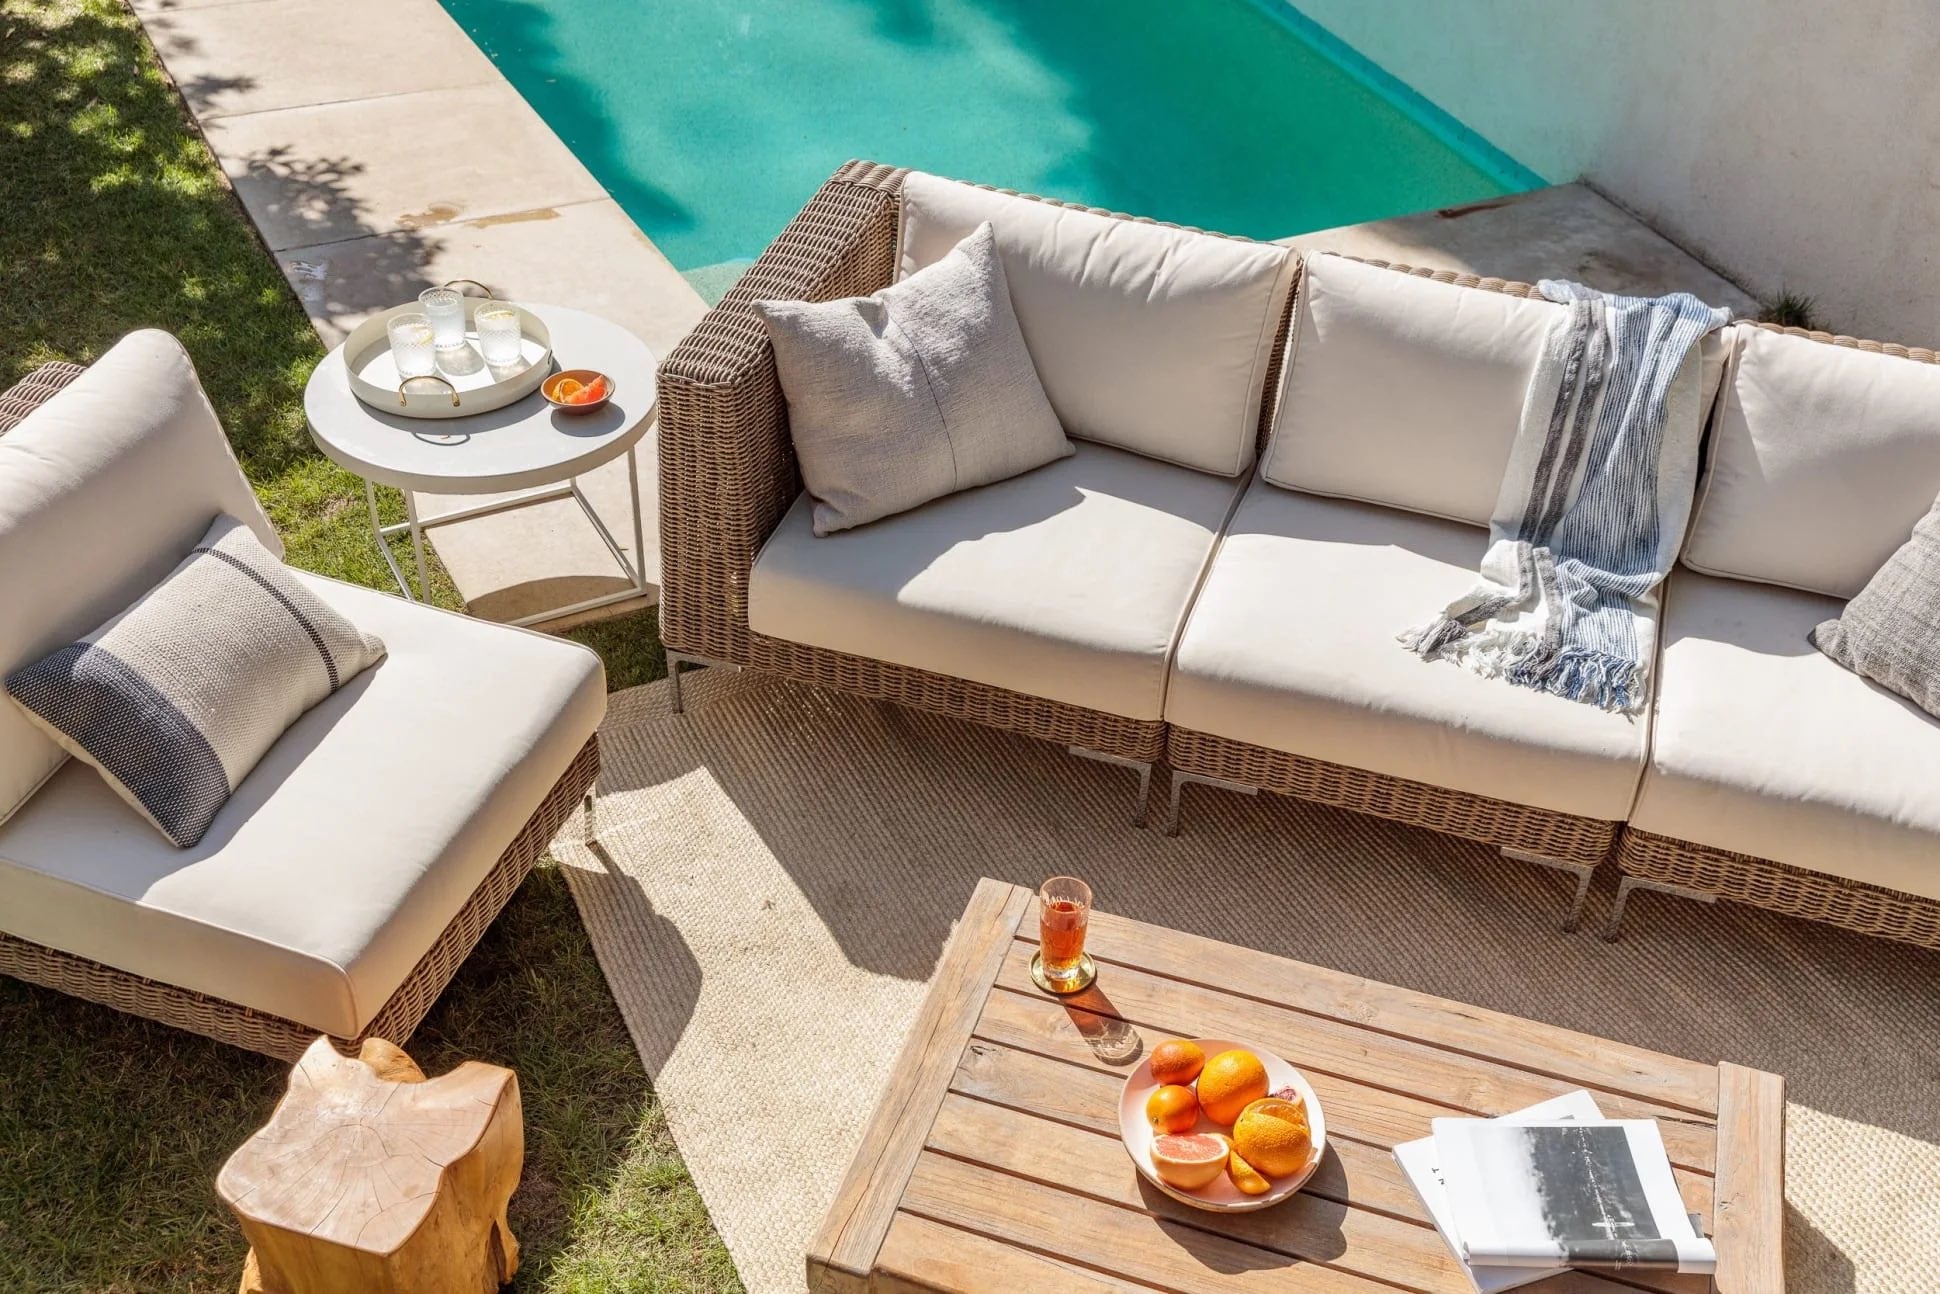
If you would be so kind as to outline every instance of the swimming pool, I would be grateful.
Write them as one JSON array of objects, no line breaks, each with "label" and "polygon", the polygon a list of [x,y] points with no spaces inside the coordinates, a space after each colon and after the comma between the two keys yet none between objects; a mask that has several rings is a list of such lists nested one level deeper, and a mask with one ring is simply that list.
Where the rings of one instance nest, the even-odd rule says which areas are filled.
[{"label": "swimming pool", "polygon": [[1264,239],[1495,196],[1541,182],[1330,38],[1281,0],[443,0],[444,5],[663,252],[712,299],[765,246],[827,175],[847,158],[861,157]]}]

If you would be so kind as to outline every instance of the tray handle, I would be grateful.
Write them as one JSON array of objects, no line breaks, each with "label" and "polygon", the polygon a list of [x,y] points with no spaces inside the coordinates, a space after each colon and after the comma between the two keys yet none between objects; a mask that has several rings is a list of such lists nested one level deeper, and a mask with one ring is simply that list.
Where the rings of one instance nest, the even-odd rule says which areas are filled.
[{"label": "tray handle", "polygon": [[399,383],[398,394],[400,407],[408,407],[405,389],[412,381],[433,381],[442,385],[449,391],[452,408],[461,407],[459,394],[454,384],[444,377],[434,374],[416,375],[404,379]]},{"label": "tray handle", "polygon": [[495,293],[486,285],[476,279],[464,278],[459,278],[445,281],[440,286],[446,288],[456,288],[460,285],[470,285],[479,289],[486,299],[497,300]]}]

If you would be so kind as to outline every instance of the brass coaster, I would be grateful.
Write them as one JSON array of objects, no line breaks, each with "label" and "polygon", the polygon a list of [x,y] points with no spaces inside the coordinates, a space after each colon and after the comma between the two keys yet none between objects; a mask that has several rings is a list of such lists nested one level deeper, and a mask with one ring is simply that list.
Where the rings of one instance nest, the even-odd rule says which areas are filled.
[{"label": "brass coaster", "polygon": [[1081,992],[1092,985],[1096,976],[1095,964],[1087,953],[1080,956],[1077,976],[1061,983],[1054,983],[1044,974],[1041,952],[1033,955],[1030,968],[1032,980],[1040,989],[1057,995],[1066,996]]}]

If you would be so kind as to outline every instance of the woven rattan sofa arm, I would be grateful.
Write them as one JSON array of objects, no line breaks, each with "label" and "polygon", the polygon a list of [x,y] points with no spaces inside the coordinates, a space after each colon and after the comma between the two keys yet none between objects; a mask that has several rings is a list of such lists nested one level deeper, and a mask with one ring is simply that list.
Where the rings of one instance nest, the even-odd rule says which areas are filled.
[{"label": "woven rattan sofa arm", "polygon": [[667,358],[659,372],[660,519],[663,568],[660,613],[662,641],[675,650],[741,664],[748,659],[747,581],[754,557],[801,489],[770,341],[752,302],[777,299],[822,300],[872,293],[892,280],[902,170],[857,160],[839,169],[723,299]]},{"label": "woven rattan sofa arm", "polygon": [[41,365],[16,384],[0,393],[0,436],[11,430],[34,410],[82,374],[84,366],[57,361]]}]

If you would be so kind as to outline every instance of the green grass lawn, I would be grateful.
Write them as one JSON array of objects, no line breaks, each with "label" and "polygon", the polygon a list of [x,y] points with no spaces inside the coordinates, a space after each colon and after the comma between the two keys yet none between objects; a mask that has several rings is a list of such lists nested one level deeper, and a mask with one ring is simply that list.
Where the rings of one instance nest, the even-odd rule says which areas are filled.
[{"label": "green grass lawn", "polygon": [[[302,421],[301,390],[323,350],[294,296],[237,206],[133,19],[117,0],[0,0],[0,387],[53,358],[88,362],[134,327],[165,327],[186,344],[245,469],[299,567],[378,588],[389,587],[389,574],[373,546],[358,480],[314,451]],[[279,1063],[0,978],[0,1291],[233,1291],[244,1246],[212,1188],[219,1163],[266,1115],[284,1086]],[[518,1290],[559,1292],[734,1290],[740,1285],[679,1158],[559,873],[546,866],[520,892],[408,1047],[431,1074],[471,1057],[517,1068],[525,1101],[528,1161],[511,1219],[526,1249]],[[659,678],[665,667],[651,613],[573,631],[605,658],[614,688]],[[433,593],[455,606],[449,580],[437,574]]]}]

